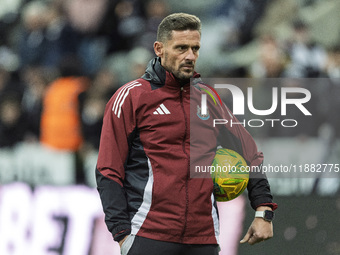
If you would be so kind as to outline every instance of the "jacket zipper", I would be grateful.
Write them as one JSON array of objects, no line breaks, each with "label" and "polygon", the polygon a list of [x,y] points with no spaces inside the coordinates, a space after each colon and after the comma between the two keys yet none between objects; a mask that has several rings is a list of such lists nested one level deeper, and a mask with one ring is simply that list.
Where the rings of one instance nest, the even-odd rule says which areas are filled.
[{"label": "jacket zipper", "polygon": [[186,230],[187,224],[188,209],[189,203],[188,184],[189,179],[190,175],[190,170],[189,172],[190,167],[189,156],[185,149],[185,144],[187,136],[188,127],[187,122],[188,121],[187,118],[184,107],[183,98],[183,92],[184,88],[182,87],[181,86],[180,95],[180,99],[182,110],[184,115],[185,125],[185,131],[183,140],[182,144],[182,148],[184,153],[187,157],[187,174],[185,184],[185,193],[186,198],[185,215],[183,230],[181,236],[181,241],[183,241],[184,235]]}]

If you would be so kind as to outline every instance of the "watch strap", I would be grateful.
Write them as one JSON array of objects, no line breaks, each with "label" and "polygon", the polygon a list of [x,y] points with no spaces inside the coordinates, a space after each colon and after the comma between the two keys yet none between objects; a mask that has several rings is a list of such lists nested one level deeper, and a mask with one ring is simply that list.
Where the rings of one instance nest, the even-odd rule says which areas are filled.
[{"label": "watch strap", "polygon": [[265,211],[256,211],[255,213],[255,217],[265,218],[264,217],[265,215]]}]

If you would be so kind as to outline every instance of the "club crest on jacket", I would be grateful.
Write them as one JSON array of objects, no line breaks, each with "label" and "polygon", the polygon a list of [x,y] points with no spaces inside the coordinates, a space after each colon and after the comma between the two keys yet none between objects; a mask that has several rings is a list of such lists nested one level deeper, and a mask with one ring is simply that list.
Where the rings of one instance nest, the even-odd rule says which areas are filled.
[{"label": "club crest on jacket", "polygon": [[209,111],[207,108],[207,114],[202,114],[201,109],[201,108],[198,104],[197,107],[197,115],[200,119],[204,120],[208,120],[210,117]]}]

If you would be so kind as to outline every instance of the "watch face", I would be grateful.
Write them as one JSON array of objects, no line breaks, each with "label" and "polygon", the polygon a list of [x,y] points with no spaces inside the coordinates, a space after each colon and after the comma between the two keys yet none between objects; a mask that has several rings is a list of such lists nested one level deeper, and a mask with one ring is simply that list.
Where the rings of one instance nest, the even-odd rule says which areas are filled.
[{"label": "watch face", "polygon": [[269,210],[266,210],[265,212],[264,219],[268,221],[272,221],[274,217],[274,212]]}]

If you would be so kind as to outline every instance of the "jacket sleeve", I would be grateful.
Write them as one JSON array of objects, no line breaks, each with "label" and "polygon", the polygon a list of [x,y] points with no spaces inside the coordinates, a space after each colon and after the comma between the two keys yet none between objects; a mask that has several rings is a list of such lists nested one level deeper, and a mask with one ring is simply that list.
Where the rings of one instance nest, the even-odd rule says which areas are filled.
[{"label": "jacket sleeve", "polygon": [[247,162],[250,170],[249,180],[247,188],[249,200],[253,210],[262,205],[270,206],[274,211],[277,207],[277,204],[273,203],[273,198],[270,190],[270,186],[265,174],[264,173],[252,171],[252,169],[259,169],[263,162],[263,153],[258,151],[256,144],[253,138],[238,119],[234,116],[224,103],[221,108],[222,110],[222,115],[224,119],[228,120],[228,123],[224,126],[220,132],[220,136],[219,140],[223,147],[232,149],[236,151],[241,155],[242,155]]},{"label": "jacket sleeve", "polygon": [[101,200],[105,216],[105,222],[115,241],[120,241],[123,237],[131,232],[131,223],[128,211],[125,189],[123,185],[125,174],[124,166],[127,158],[129,149],[128,138],[134,129],[135,125],[135,119],[131,96],[128,90],[123,86],[117,91],[107,104],[103,120],[99,151],[96,169],[96,175],[97,187]]}]

